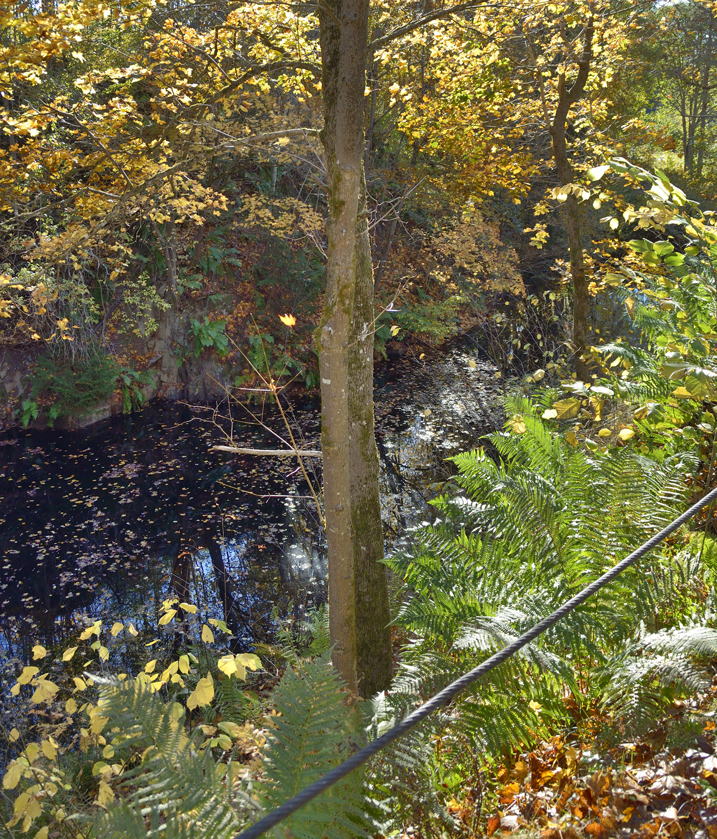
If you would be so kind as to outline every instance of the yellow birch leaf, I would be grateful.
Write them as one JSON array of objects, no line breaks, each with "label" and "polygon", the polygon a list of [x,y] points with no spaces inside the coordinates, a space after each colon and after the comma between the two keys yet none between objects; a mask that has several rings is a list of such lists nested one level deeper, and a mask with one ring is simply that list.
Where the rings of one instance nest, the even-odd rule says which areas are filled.
[{"label": "yellow birch leaf", "polygon": [[260,659],[256,654],[238,654],[235,658],[239,661],[247,668],[253,671],[264,669]]},{"label": "yellow birch leaf", "polygon": [[181,609],[188,613],[193,614],[197,613],[197,607],[194,605],[182,602],[179,605]]},{"label": "yellow birch leaf", "polygon": [[188,655],[184,654],[179,657],[178,664],[180,672],[185,674],[189,673],[190,669],[190,664]]},{"label": "yellow birch leaf", "polygon": [[76,701],[71,697],[66,701],[65,705],[65,709],[68,714],[74,714],[77,710],[78,707]]},{"label": "yellow birch leaf", "polygon": [[36,833],[34,839],[48,839],[49,831],[49,826],[44,826]]},{"label": "yellow birch leaf", "polygon": [[97,800],[98,805],[104,808],[114,800],[114,793],[109,784],[101,780],[99,784],[99,790]]},{"label": "yellow birch leaf", "polygon": [[50,740],[41,740],[41,746],[43,754],[48,760],[55,761],[57,753],[57,749]]},{"label": "yellow birch leaf", "polygon": [[210,628],[205,624],[203,624],[201,635],[201,640],[205,643],[210,643],[210,644],[214,642],[214,636]]},{"label": "yellow birch leaf", "polygon": [[73,657],[78,648],[77,646],[73,647],[70,647],[65,650],[62,655],[62,661],[67,662],[65,661],[70,661]]},{"label": "yellow birch leaf", "polygon": [[82,691],[86,689],[86,684],[82,678],[78,677],[72,677],[77,690]]},{"label": "yellow birch leaf", "polygon": [[624,428],[619,431],[618,436],[622,441],[626,441],[632,438],[635,433],[633,429],[628,428]]},{"label": "yellow birch leaf", "polygon": [[123,631],[124,627],[123,623],[119,622],[115,622],[111,628],[111,634],[114,638],[121,632]]},{"label": "yellow birch leaf", "polygon": [[177,613],[177,609],[171,609],[166,612],[166,614],[162,616],[159,621],[159,625],[162,626],[167,625],[174,617]]},{"label": "yellow birch leaf", "polygon": [[218,668],[228,676],[230,677],[236,674],[238,679],[245,680],[246,676],[246,671],[243,665],[237,660],[239,658],[230,654],[220,658],[217,664]]},{"label": "yellow birch leaf", "polygon": [[40,679],[34,692],[30,699],[31,703],[36,704],[43,702],[52,700],[59,690],[59,686],[46,679]]},{"label": "yellow birch leaf", "polygon": [[128,631],[132,636],[136,637],[138,634],[138,632],[132,623],[130,623],[128,627]]},{"label": "yellow birch leaf", "polygon": [[100,634],[102,621],[97,621],[91,626],[86,628],[79,636],[80,640],[88,640],[93,634],[99,636]]},{"label": "yellow birch leaf", "polygon": [[109,720],[109,718],[96,714],[91,718],[90,729],[91,734],[100,734]]},{"label": "yellow birch leaf", "polygon": [[154,672],[156,666],[157,660],[152,660],[148,662],[147,662],[144,668],[145,673],[150,673]]},{"label": "yellow birch leaf", "polygon": [[99,646],[99,656],[100,660],[105,661],[109,660],[109,652],[107,648],[103,646]]},{"label": "yellow birch leaf", "polygon": [[3,778],[3,788],[7,790],[15,789],[22,777],[25,769],[23,765],[14,760],[9,765],[7,770]]},{"label": "yellow birch leaf", "polygon": [[608,428],[603,428],[598,432],[598,436],[604,438],[609,437],[612,433],[610,429]]},{"label": "yellow birch leaf", "polygon": [[37,643],[32,649],[33,655],[33,659],[36,660],[46,657],[47,651],[45,647]]},{"label": "yellow birch leaf", "polygon": [[20,734],[17,728],[12,728],[9,734],[9,738],[11,742],[15,742],[20,738]]},{"label": "yellow birch leaf", "polygon": [[561,420],[576,417],[580,411],[581,403],[579,399],[571,398],[557,401],[553,404],[553,408],[557,413],[557,418]]},{"label": "yellow birch leaf", "polygon": [[186,705],[189,710],[199,707],[205,707],[211,703],[214,697],[214,690],[213,679],[210,672],[206,677],[199,680],[195,689],[188,697]]},{"label": "yellow birch leaf", "polygon": [[573,447],[576,447],[578,444],[578,440],[576,435],[574,431],[570,430],[566,432],[565,437],[566,442]]},{"label": "yellow birch leaf", "polygon": [[679,386],[674,390],[672,395],[675,397],[680,398],[688,399],[693,398],[693,394],[683,386]]},{"label": "yellow birch leaf", "polygon": [[39,668],[32,666],[25,666],[20,676],[18,677],[17,682],[20,685],[24,685],[29,683],[39,671]]}]

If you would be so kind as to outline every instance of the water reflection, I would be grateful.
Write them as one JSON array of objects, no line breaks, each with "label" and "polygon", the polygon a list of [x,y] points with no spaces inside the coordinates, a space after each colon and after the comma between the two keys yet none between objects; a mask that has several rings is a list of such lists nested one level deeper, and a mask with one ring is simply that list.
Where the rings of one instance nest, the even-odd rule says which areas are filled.
[{"label": "water reflection", "polygon": [[[22,628],[49,642],[70,629],[76,612],[155,619],[161,600],[174,593],[227,620],[240,649],[271,638],[278,621],[289,615],[299,616],[326,599],[326,549],[308,490],[292,458],[262,458],[211,453],[210,446],[222,441],[222,429],[186,405],[156,403],[138,414],[101,423],[80,433],[23,431],[0,437],[0,628],[9,646]],[[427,502],[452,472],[447,455],[474,445],[491,423],[483,406],[496,386],[491,373],[470,351],[460,349],[428,360],[407,357],[377,384],[377,424],[384,520],[389,547],[413,523],[427,516]],[[304,446],[318,446],[319,406],[306,400],[293,413]],[[236,423],[233,433],[247,446],[276,448],[276,441],[254,421]],[[261,421],[280,430],[272,411],[265,409]]]}]

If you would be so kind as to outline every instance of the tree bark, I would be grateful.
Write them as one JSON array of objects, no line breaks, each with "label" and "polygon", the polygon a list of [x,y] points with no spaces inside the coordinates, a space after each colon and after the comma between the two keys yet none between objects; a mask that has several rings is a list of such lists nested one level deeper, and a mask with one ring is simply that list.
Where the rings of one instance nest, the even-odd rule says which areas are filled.
[{"label": "tree bark", "polygon": [[328,194],[327,247],[327,283],[323,315],[317,338],[321,377],[324,495],[329,571],[330,635],[334,645],[333,662],[352,690],[366,697],[389,686],[392,668],[386,571],[382,564],[383,542],[378,485],[378,457],[374,434],[373,401],[373,338],[374,324],[372,267],[365,202],[364,143],[364,94],[368,33],[368,0],[330,0],[319,7],[324,125],[321,136],[325,154]]},{"label": "tree bark", "polygon": [[[573,333],[574,369],[578,380],[590,381],[589,367],[584,358],[587,349],[589,300],[588,286],[585,270],[580,224],[580,210],[577,198],[571,191],[565,203],[566,230],[568,239],[571,274],[573,289]],[[571,107],[583,94],[588,77],[592,56],[593,20],[592,13],[585,27],[582,54],[578,63],[578,75],[570,88],[566,87],[564,74],[559,78],[558,91],[558,102],[550,130],[552,139],[553,153],[561,187],[572,182],[573,173],[568,154],[566,136],[569,111]]]}]

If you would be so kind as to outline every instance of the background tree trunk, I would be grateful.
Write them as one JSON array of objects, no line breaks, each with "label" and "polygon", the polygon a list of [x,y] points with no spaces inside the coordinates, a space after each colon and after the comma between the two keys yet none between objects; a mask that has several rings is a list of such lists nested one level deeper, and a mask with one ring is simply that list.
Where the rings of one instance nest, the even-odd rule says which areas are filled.
[{"label": "background tree trunk", "polygon": [[330,0],[320,7],[324,127],[321,134],[325,155],[328,194],[327,249],[327,287],[318,341],[321,380],[324,495],[329,571],[330,634],[334,649],[334,664],[352,689],[367,697],[389,685],[392,669],[386,570],[381,564],[383,543],[378,486],[378,457],[374,434],[373,403],[373,341],[374,319],[372,266],[365,209],[364,144],[364,94],[368,31],[368,0]]},{"label": "background tree trunk", "polygon": [[[566,226],[573,291],[573,335],[574,369],[578,380],[590,381],[589,368],[584,358],[587,347],[589,300],[588,287],[585,271],[580,225],[580,211],[577,198],[571,191],[565,203]],[[569,111],[572,105],[582,96],[588,77],[592,57],[593,21],[592,13],[585,27],[582,54],[578,63],[579,70],[576,79],[570,88],[566,87],[564,75],[559,78],[558,101],[551,129],[553,152],[561,187],[571,183],[573,174],[568,155],[566,137]]]}]

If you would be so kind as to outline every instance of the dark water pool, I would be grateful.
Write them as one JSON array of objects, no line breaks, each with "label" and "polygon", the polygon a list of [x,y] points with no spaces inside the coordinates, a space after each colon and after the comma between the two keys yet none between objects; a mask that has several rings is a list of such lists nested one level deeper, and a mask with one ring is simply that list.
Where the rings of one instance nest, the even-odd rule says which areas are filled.
[{"label": "dark water pool", "polygon": [[[275,434],[285,433],[273,406],[232,407],[233,425],[227,421],[228,405],[215,412],[199,406],[156,402],[136,414],[102,422],[82,432],[18,431],[0,436],[0,627],[10,653],[29,631],[49,642],[69,628],[78,613],[156,617],[159,602],[174,591],[228,617],[241,646],[268,639],[282,616],[299,615],[326,598],[326,564],[323,540],[310,494],[294,459],[240,456],[210,451],[231,430],[240,446],[279,448]],[[376,381],[377,438],[382,465],[383,514],[389,550],[412,523],[428,516],[427,501],[451,472],[445,457],[474,444],[493,422],[491,403],[497,384],[489,367],[464,345],[447,353],[416,353],[380,371]],[[304,397],[291,406],[291,425],[306,447],[318,447],[319,404]],[[320,486],[320,461],[312,461],[312,481]]]}]

